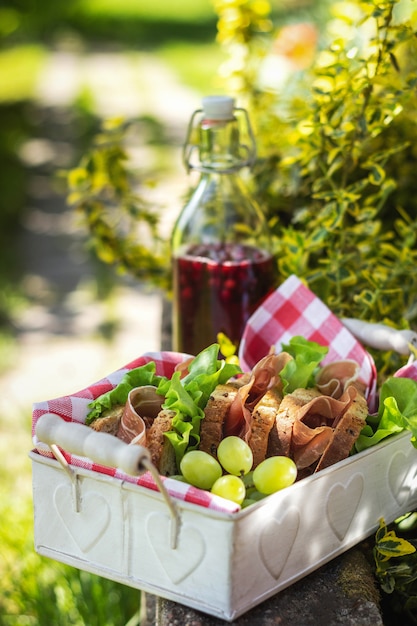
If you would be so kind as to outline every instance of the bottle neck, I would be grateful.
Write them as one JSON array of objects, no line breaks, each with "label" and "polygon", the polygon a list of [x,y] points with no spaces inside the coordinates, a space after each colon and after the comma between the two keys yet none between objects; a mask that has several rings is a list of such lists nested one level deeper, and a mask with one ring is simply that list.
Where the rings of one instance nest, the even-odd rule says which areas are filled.
[{"label": "bottle neck", "polygon": [[249,131],[249,142],[242,142],[240,134],[240,123],[238,117],[234,117],[224,120],[214,120],[203,118],[197,126],[193,126],[194,116],[192,117],[183,151],[183,162],[188,172],[193,170],[205,173],[217,172],[221,174],[235,173],[245,167],[252,167],[256,151],[253,136]]},{"label": "bottle neck", "polygon": [[241,154],[241,149],[239,139],[239,131],[236,120],[221,121],[203,120],[200,129],[199,155],[200,163],[194,168],[203,172],[214,172],[223,173],[236,172],[243,168],[245,164]]}]

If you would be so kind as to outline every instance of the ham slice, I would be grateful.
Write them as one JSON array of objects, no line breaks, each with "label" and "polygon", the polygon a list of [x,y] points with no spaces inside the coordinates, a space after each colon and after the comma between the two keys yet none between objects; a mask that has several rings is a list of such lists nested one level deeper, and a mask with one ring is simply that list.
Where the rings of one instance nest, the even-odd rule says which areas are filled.
[{"label": "ham slice", "polygon": [[368,414],[368,405],[364,396],[359,390],[354,387],[349,387],[347,391],[350,393],[351,402],[348,408],[340,418],[334,430],[333,435],[326,448],[316,468],[316,471],[323,469],[347,457],[362,429],[365,425]]},{"label": "ham slice", "polygon": [[[365,396],[351,383],[338,399],[320,394],[317,388],[296,390],[283,398],[276,420],[278,434],[284,454],[293,458],[299,470],[317,471],[347,457],[362,428],[365,424],[368,413],[368,407]],[[307,473],[303,472],[300,477]]]},{"label": "ham slice", "polygon": [[253,451],[255,468],[266,456],[283,455],[293,458],[299,471],[299,478],[346,458],[366,421],[368,409],[364,393],[364,386],[359,377],[359,365],[352,360],[336,361],[322,368],[319,372],[316,386],[308,389],[298,389],[283,397],[281,380],[279,374],[288,361],[293,358],[284,352],[279,354],[270,353],[256,364],[248,380],[243,380],[231,403],[223,427],[223,436],[236,435],[245,439]]},{"label": "ham slice", "polygon": [[354,385],[364,394],[366,387],[364,382],[360,380],[359,376],[360,368],[358,363],[349,359],[332,362],[325,366],[320,370],[316,380],[317,387],[323,394],[337,398],[341,396],[346,388],[350,385]]},{"label": "ham slice", "polygon": [[156,393],[156,387],[149,385],[135,388],[129,392],[127,401],[122,414],[117,433],[117,437],[127,443],[131,443],[146,446],[146,434],[147,428],[151,425],[161,409],[164,398]]},{"label": "ham slice", "polygon": [[300,411],[305,411],[304,407],[309,405],[316,398],[320,397],[320,392],[315,388],[309,389],[297,389],[283,398],[276,416],[275,430],[279,444],[280,455],[291,456],[291,446],[293,435],[293,430],[294,424],[299,418]]},{"label": "ham slice", "polygon": [[282,351],[280,354],[271,353],[259,361],[253,369],[248,382],[242,385],[239,389],[227,415],[224,426],[224,436],[235,435],[242,437],[248,442],[251,436],[252,412],[256,406],[269,390],[274,389],[277,394],[282,397],[282,385],[279,374],[287,362],[292,359],[291,355]]}]

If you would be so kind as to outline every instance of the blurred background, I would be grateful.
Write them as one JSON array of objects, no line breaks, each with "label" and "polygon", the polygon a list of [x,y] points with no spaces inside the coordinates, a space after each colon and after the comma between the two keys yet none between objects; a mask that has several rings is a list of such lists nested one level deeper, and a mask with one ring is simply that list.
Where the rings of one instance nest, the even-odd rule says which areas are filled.
[{"label": "blurred background", "polygon": [[[106,119],[123,117],[136,122],[129,139],[131,160],[146,183],[140,193],[161,212],[167,236],[188,192],[188,180],[180,158],[188,122],[204,95],[225,92],[225,53],[216,39],[217,25],[216,0],[65,0],[0,0],[0,512],[0,579],[0,624],[110,625],[139,624],[144,615],[141,593],[37,556],[33,550],[31,471],[27,454],[31,447],[31,403],[71,393],[105,376],[146,351],[160,349],[164,292],[116,272],[111,266],[101,263],[89,249],[88,237],[78,214],[68,205],[67,172],[77,165]],[[276,23],[326,19],[329,0],[275,0],[271,3]]]},{"label": "blurred background", "polygon": [[[131,359],[138,351],[159,348],[159,303],[152,293],[144,295],[146,306],[142,307],[134,297],[142,288],[115,277],[112,269],[99,263],[88,250],[79,219],[66,202],[67,191],[66,172],[75,167],[105,119],[120,116],[135,120],[136,133],[131,148],[135,164],[148,181],[147,192],[149,199],[171,215],[178,213],[186,177],[181,165],[180,150],[189,116],[199,104],[201,94],[212,85],[221,54],[215,43],[216,19],[210,0],[155,3],[127,0],[120,3],[70,1],[62,7],[53,2],[3,2],[0,15],[1,42],[0,83],[0,150],[1,226],[0,279],[1,369],[7,373],[16,364],[16,349],[25,344],[25,362],[33,343],[44,342],[46,331],[54,340],[54,358],[62,351],[61,341],[67,337],[80,341],[65,371],[49,353],[47,361],[56,363],[51,369],[64,384],[54,391],[60,392],[82,379],[80,352],[89,349],[84,339],[94,337],[108,345],[122,329],[124,319],[128,318],[130,339],[115,360]],[[145,326],[147,330],[139,335],[145,346],[135,344],[132,337]],[[35,345],[35,357],[41,358],[39,345]]]},{"label": "blurred background", "polygon": [[180,151],[188,119],[215,75],[222,56],[215,42],[216,17],[210,0],[159,0],[153,3],[145,0],[70,0],[66,2],[27,0],[2,0],[0,7],[0,447],[0,502],[2,523],[0,533],[0,624],[123,624],[140,622],[141,593],[38,557],[33,551],[33,524],[30,463],[27,454],[31,447],[31,403],[70,393],[103,377],[147,350],[159,350],[162,294],[128,278],[117,276],[112,268],[99,262],[88,250],[87,237],[78,217],[67,202],[66,172],[77,164],[105,119],[120,116],[135,119],[135,139],[130,146],[135,165],[155,184],[148,186],[149,198],[173,216],[179,210],[187,179],[181,164]]},{"label": "blurred background", "polygon": [[[225,56],[216,40],[216,14],[211,0],[117,0],[66,0],[2,0],[0,4],[0,434],[0,571],[2,586],[0,593],[0,624],[140,624],[141,593],[36,556],[33,549],[31,470],[27,454],[31,447],[31,403],[74,392],[149,350],[160,349],[163,293],[118,274],[89,252],[87,236],[78,216],[67,204],[67,172],[77,164],[105,119],[122,116],[135,120],[135,134],[130,146],[133,161],[147,181],[146,198],[162,209],[168,231],[180,208],[188,183],[181,161],[181,149],[190,115],[200,105],[201,95],[224,92],[218,73]],[[280,3],[280,12],[297,11],[298,2]]]}]

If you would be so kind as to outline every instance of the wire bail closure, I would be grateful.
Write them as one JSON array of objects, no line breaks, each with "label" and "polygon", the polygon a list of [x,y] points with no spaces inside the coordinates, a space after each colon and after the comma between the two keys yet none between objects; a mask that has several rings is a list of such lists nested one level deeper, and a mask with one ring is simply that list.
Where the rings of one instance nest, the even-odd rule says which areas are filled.
[{"label": "wire bail closure", "polygon": [[71,482],[72,492],[72,499],[74,511],[78,514],[81,510],[81,501],[80,486],[77,472],[71,467],[65,458],[61,451],[56,444],[50,444],[50,448],[55,458],[61,465],[69,477]]},{"label": "wire bail closure", "polygon": [[[192,115],[188,125],[185,143],[183,147],[182,156],[183,164],[188,174],[192,169],[204,173],[211,173],[215,171],[223,174],[234,173],[245,167],[253,168],[256,158],[256,143],[255,138],[247,111],[243,108],[237,107],[233,107],[233,113],[239,113],[239,117],[232,116],[230,120],[221,120],[224,122],[239,120],[242,116],[245,124],[245,130],[249,140],[249,144],[239,142],[239,148],[242,152],[242,160],[230,167],[219,167],[213,168],[205,166],[201,162],[193,163],[192,159],[195,153],[200,148],[199,144],[191,142],[192,132],[197,126],[196,117],[205,113],[202,108],[196,110]],[[200,124],[205,119],[201,118]]]}]

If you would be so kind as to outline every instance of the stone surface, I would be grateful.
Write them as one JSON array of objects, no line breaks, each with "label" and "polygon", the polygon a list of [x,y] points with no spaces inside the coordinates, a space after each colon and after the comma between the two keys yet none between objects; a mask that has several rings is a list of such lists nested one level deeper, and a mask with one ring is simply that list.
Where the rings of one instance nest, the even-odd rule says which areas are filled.
[{"label": "stone surface", "polygon": [[[371,568],[361,548],[355,548],[334,560],[275,596],[254,608],[230,624],[238,626],[383,626],[383,621],[379,606],[379,597]],[[156,600],[155,614],[155,626],[219,626],[228,622],[199,612],[168,600]]]}]

